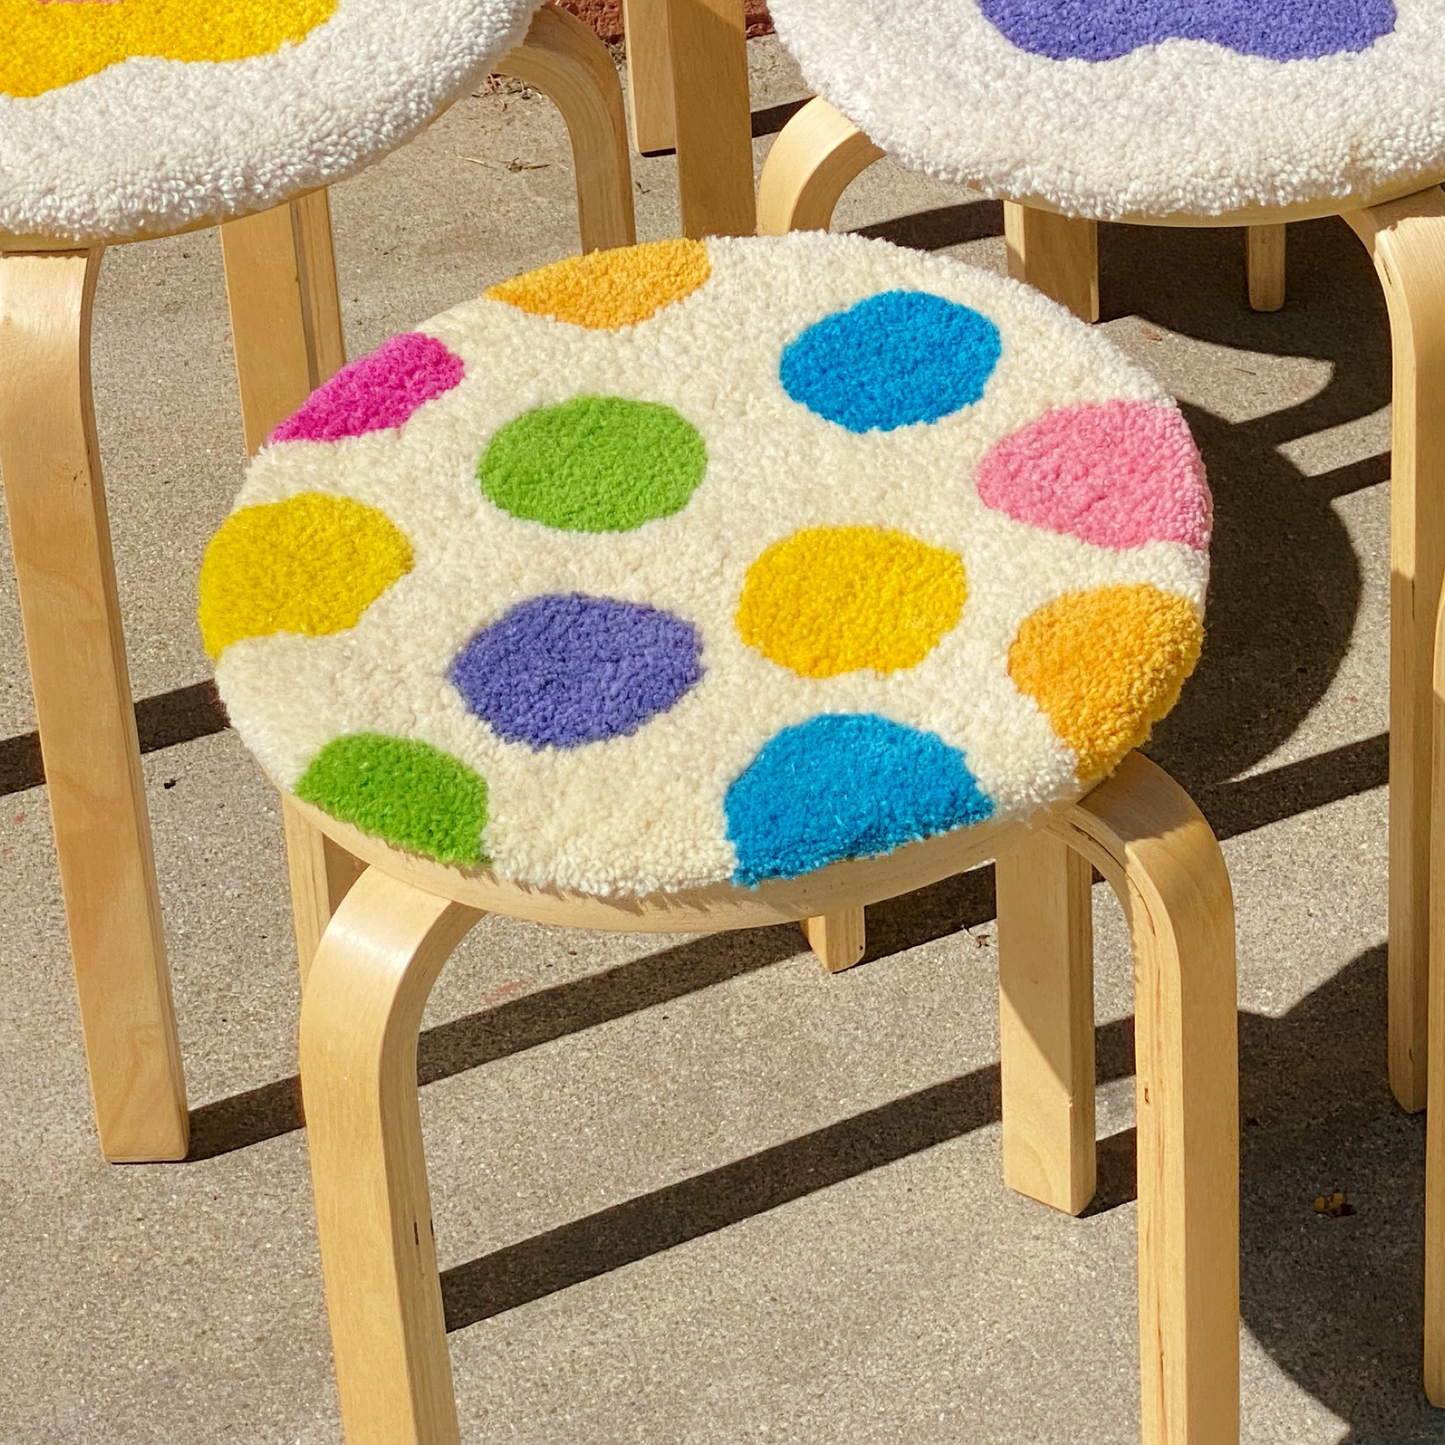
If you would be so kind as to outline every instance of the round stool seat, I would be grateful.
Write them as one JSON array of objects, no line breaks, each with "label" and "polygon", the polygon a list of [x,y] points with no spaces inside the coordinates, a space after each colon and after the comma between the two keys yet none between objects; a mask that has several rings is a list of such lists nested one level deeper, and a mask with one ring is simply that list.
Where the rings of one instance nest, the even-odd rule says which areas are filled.
[{"label": "round stool seat", "polygon": [[0,0],[0,234],[106,241],[168,232],[272,206],[347,177],[415,134],[522,39],[540,0],[187,0]]},{"label": "round stool seat", "polygon": [[1033,200],[1082,218],[1216,217],[1263,208],[1302,208],[1352,198],[1362,203],[1423,188],[1445,175],[1445,10],[1434,0],[918,0],[777,0],[771,7],[779,35],[798,60],[809,83],[887,153],[912,166],[1007,199]]},{"label": "round stool seat", "polygon": [[205,555],[199,623],[232,722],[272,778],[297,798],[407,853],[512,882],[612,897],[786,879],[990,821],[1011,822],[1076,797],[1116,766],[1170,707],[1199,655],[1211,508],[1200,459],[1177,407],[1108,341],[1029,289],[971,267],[856,238],[814,233],[767,239],[662,242],[565,261],[500,285],[347,367],[275,433]]}]

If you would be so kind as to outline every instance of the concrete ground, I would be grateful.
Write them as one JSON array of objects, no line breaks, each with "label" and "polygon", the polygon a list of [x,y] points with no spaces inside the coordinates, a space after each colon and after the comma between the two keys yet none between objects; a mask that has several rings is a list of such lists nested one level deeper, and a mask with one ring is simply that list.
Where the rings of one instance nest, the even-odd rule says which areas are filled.
[{"label": "concrete ground", "polygon": [[[1072,1221],[1010,1194],[1000,1183],[992,876],[983,871],[871,910],[868,962],[826,979],[790,927],[698,941],[577,935],[488,919],[442,977],[423,1042],[424,1114],[463,1434],[474,1442],[966,1442],[970,1445],[1123,1445],[1137,1438],[1129,960],[1118,910],[1098,892],[1101,1195],[1089,1217]],[[96,391],[126,616],[181,1026],[195,1117],[195,1157],[185,1165],[109,1168],[96,1152],[43,789],[33,786],[32,720],[11,573],[0,571],[0,1202],[0,1440],[10,1445],[172,1445],[340,1440],[294,1075],[297,1000],[276,803],[235,737],[210,723],[192,593],[201,550],[235,495],[243,462],[217,241],[208,233],[111,253],[97,304]],[[1241,233],[1106,229],[1102,243],[1108,333],[1180,395],[1210,465],[1219,510],[1207,661],[1150,751],[1193,791],[1223,839],[1238,896],[1242,1093],[1244,1435],[1252,1443],[1387,1445],[1445,1441],[1419,1386],[1423,1132],[1386,1091],[1384,1011],[1389,343],[1370,262],[1340,221],[1293,227],[1289,307],[1272,317],[1245,310]],[[514,272],[575,250],[568,156],[557,116],[539,97],[492,91],[459,105],[414,145],[334,193],[348,342],[353,354]],[[1002,268],[999,206],[880,165],[845,198],[838,224]],[[752,46],[761,130],[802,87],[773,40]],[[672,162],[637,164],[642,235],[675,234]],[[1321,1219],[1311,1203],[1338,1188],[1355,1212]]]}]

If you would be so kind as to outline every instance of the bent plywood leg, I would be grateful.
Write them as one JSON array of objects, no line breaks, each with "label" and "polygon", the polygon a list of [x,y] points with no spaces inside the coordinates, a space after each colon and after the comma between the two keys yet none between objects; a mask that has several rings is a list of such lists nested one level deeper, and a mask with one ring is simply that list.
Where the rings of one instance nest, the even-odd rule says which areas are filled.
[{"label": "bent plywood leg", "polygon": [[301,1021],[301,1075],[322,1262],[344,1431],[348,1445],[456,1445],[458,1433],[423,1151],[416,1070],[417,1038],[424,1003],[445,960],[480,915],[476,911],[426,893],[372,869],[355,882],[322,938],[304,994]]},{"label": "bent plywood leg", "polygon": [[314,826],[289,794],[282,793],[281,798],[291,900],[301,982],[304,989],[320,941],[335,912],[366,865]]},{"label": "bent plywood leg", "polygon": [[[1429,1047],[1431,1059],[1426,1116],[1424,1379],[1427,1396],[1434,1405],[1445,1408],[1445,1064],[1445,968],[1439,965],[1445,958],[1445,827],[1432,830],[1432,901],[1429,945],[1434,966],[1429,970]],[[1432,795],[1436,818],[1445,817],[1445,722],[1445,599],[1438,613],[1434,669],[1433,730],[1434,781]]]},{"label": "bent plywood leg", "polygon": [[1431,777],[1432,669],[1436,609],[1445,572],[1445,193],[1437,188],[1346,217],[1372,253],[1387,299],[1392,331],[1394,366],[1391,513],[1391,635],[1389,879],[1389,1064],[1392,1089],[1402,1106],[1415,1112],[1425,1106],[1428,1050],[1429,901]]},{"label": "bent plywood leg", "polygon": [[1247,272],[1249,304],[1256,312],[1273,312],[1283,308],[1286,298],[1286,251],[1287,225],[1256,225],[1247,229]]},{"label": "bent plywood leg", "polygon": [[996,867],[999,967],[1003,1171],[1008,1187],[1068,1214],[1079,1214],[1093,1198],[1096,1182],[1093,962],[1090,864],[1067,844],[1045,832],[1031,832],[998,858]]},{"label": "bent plywood leg", "polygon": [[[222,227],[222,240],[247,450],[254,454],[274,430],[345,363],[328,194],[324,190]],[[360,866],[315,829],[283,794],[282,804],[299,968],[304,985],[321,934]]]},{"label": "bent plywood leg", "polygon": [[617,70],[605,45],[588,26],[564,9],[549,5],[537,11],[524,42],[508,54],[498,66],[498,72],[515,77],[545,93],[559,109],[566,123],[574,157],[582,251],[633,245],[636,240],[630,159],[623,95]]},{"label": "bent plywood leg", "polygon": [[188,1115],[164,944],[154,860],[92,407],[90,367],[91,308],[102,252],[0,255],[0,456],[26,641],[99,1132],[104,1155],[114,1161],[176,1160],[187,1153]]},{"label": "bent plywood leg", "polygon": [[866,948],[865,910],[859,907],[832,914],[806,919],[801,925],[811,948],[829,972],[836,973],[846,970],[861,960]]},{"label": "bent plywood leg", "polygon": [[1157,767],[1136,753],[1109,779],[1058,819],[1053,830],[1097,865],[1121,897],[1134,945],[1142,1426],[1143,1445],[1235,1445],[1239,1437],[1239,1171],[1236,988],[1232,894],[1223,858],[1210,828],[1185,792]]},{"label": "bent plywood leg", "polygon": [[644,155],[669,151],[675,146],[674,105],[672,85],[672,65],[668,33],[667,0],[623,0],[623,17],[628,77],[628,94],[633,142],[636,149]]},{"label": "bent plywood leg", "polygon": [[1040,210],[1012,202],[1004,203],[1006,241],[1010,276],[1029,284],[1091,324],[1098,321],[1100,313],[1097,236],[1097,222]]},{"label": "bent plywood leg", "polygon": [[838,201],[853,180],[885,154],[862,131],[820,96],[809,102],[782,129],[769,152],[758,183],[757,228],[761,235],[782,235],[794,230],[828,230]]},{"label": "bent plywood leg", "polygon": [[340,368],[345,359],[327,192],[320,190],[273,209],[222,224],[221,235],[247,449],[254,455],[274,429]]},{"label": "bent plywood leg", "polygon": [[677,157],[683,234],[694,239],[714,235],[751,235],[757,230],[744,0],[667,0],[669,44],[672,59]]}]

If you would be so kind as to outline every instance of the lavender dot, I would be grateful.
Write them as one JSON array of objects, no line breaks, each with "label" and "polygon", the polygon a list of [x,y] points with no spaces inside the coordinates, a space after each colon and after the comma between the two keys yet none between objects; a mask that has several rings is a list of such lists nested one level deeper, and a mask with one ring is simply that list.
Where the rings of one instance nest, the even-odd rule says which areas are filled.
[{"label": "lavender dot", "polygon": [[675,705],[702,677],[700,636],[692,625],[670,613],[646,605],[577,594],[541,596],[518,605],[473,638],[454,660],[450,676],[471,710],[507,741],[525,743],[536,749],[547,747],[572,748],[633,733],[650,720]]}]

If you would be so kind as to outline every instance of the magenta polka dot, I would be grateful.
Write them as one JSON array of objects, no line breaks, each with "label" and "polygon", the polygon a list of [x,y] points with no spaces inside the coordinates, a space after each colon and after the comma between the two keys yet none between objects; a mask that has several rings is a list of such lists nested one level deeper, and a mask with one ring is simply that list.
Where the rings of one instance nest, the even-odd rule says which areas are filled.
[{"label": "magenta polka dot", "polygon": [[1113,401],[1101,404],[1085,404],[1053,411],[1001,442],[984,459],[978,473],[978,493],[984,504],[1022,522],[1104,547],[1124,550],[1158,540],[1180,543],[1199,550],[1207,549],[1212,523],[1212,504],[1203,463],[1183,417],[1173,407],[1139,402]]},{"label": "magenta polka dot", "polygon": [[331,442],[400,427],[424,405],[458,386],[465,374],[464,362],[431,335],[411,333],[395,336],[371,354],[345,366],[310,397],[301,410],[275,430],[270,439],[273,443],[291,441]]}]

